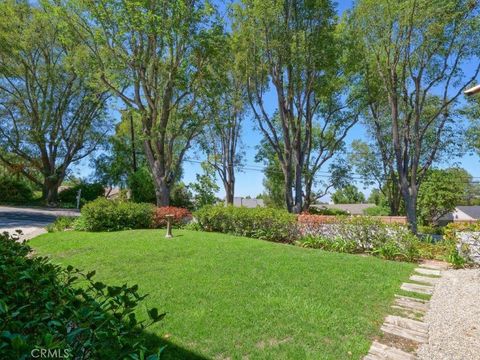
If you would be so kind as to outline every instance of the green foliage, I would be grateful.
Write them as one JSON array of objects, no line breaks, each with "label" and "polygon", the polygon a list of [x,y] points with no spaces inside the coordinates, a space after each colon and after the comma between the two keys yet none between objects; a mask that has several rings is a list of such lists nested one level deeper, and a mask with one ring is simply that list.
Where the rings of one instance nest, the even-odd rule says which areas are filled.
[{"label": "green foliage", "polygon": [[339,217],[327,223],[323,222],[321,218],[309,215],[300,215],[298,221],[299,230],[305,236],[297,242],[301,247],[312,247],[332,251],[356,253],[369,253],[373,255],[392,260],[411,261],[416,261],[419,257],[419,251],[417,245],[419,241],[406,227],[396,224],[386,224],[377,219],[363,216],[351,217]]},{"label": "green foliage", "polygon": [[390,209],[386,207],[380,206],[377,206],[373,207],[367,208],[363,210],[363,214],[367,216],[386,216],[390,215]]},{"label": "green foliage", "polygon": [[103,198],[100,198],[85,205],[81,211],[81,217],[86,231],[114,231],[130,229],[137,229],[148,228],[152,227],[155,208],[153,205],[146,203],[136,203],[125,201],[108,200]]},{"label": "green foliage", "polygon": [[332,199],[335,204],[348,204],[365,203],[365,197],[363,193],[354,185],[348,185],[340,189],[336,190],[336,192],[332,194]]},{"label": "green foliage", "polygon": [[[145,358],[147,351],[142,332],[151,325],[160,321],[166,315],[153,308],[148,310],[149,321],[138,321],[135,314],[136,309],[146,296],[138,294],[138,285],[109,286],[94,279],[95,271],[85,273],[70,266],[64,268],[50,263],[47,258],[32,256],[31,249],[28,245],[16,242],[6,234],[0,234],[0,322],[0,348],[3,359],[30,359],[32,349],[56,349],[71,358],[112,359],[128,358],[135,359]],[[157,359],[155,354],[150,359]]]},{"label": "green foliage", "polygon": [[217,205],[214,206],[210,205],[202,208],[194,213],[194,217],[203,231],[213,231],[255,238],[279,242],[293,242],[297,236],[295,228],[295,216],[283,210],[270,208],[251,208]]},{"label": "green foliage", "polygon": [[78,191],[81,190],[81,197],[80,201],[82,205],[87,202],[92,201],[104,195],[105,190],[103,185],[99,183],[82,183],[72,186],[62,191],[58,194],[58,198],[61,203],[66,204],[76,204]]},{"label": "green foliage", "polygon": [[185,208],[190,210],[194,210],[193,196],[188,186],[187,186],[182,182],[178,182],[170,189],[170,205],[176,207]]},{"label": "green foliage", "polygon": [[25,182],[21,180],[16,179],[13,177],[7,175],[3,176],[0,176],[0,201],[3,203],[12,203],[19,204],[28,202],[33,199],[33,192],[30,186]]},{"label": "green foliage", "polygon": [[131,191],[131,200],[135,202],[141,203],[143,202],[154,203],[156,202],[155,189],[153,179],[151,173],[147,167],[142,167],[134,173],[130,174],[128,178],[128,185]]},{"label": "green foliage", "polygon": [[76,221],[77,217],[69,216],[61,216],[57,218],[56,217],[55,221],[47,226],[47,231],[50,232],[59,232],[64,231],[68,229],[73,229],[75,221]]},{"label": "green foliage", "polygon": [[428,174],[420,187],[418,199],[418,211],[419,217],[424,224],[435,224],[440,217],[454,210],[463,197],[467,184],[457,169],[438,170],[436,169],[428,172]]},{"label": "green foliage", "polygon": [[265,191],[262,195],[262,199],[264,200],[266,206],[280,209],[286,207],[285,202],[285,182],[284,178],[278,157],[273,150],[265,140],[263,140],[258,148],[258,151],[255,157],[255,162],[262,162],[265,164],[263,185]]},{"label": "green foliage", "polygon": [[448,262],[454,266],[452,267],[459,269],[459,268],[463,268],[467,262],[465,258],[461,256],[457,248],[453,247],[450,252],[448,256]]},{"label": "green foliage", "polygon": [[195,194],[194,198],[195,206],[198,209],[206,205],[213,205],[217,201],[216,194],[220,189],[216,183],[216,179],[214,169],[210,164],[206,163],[202,163],[203,174],[196,174],[196,182],[189,185]]}]

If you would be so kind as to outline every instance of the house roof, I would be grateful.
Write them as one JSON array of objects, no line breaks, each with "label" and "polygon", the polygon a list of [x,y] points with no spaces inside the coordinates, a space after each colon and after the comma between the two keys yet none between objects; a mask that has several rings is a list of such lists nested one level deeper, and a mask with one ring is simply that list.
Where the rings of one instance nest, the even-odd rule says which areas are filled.
[{"label": "house roof", "polygon": [[474,219],[480,219],[480,206],[457,206],[456,208]]},{"label": "house roof", "polygon": [[263,199],[248,198],[238,197],[234,197],[234,200],[233,205],[236,206],[241,206],[249,208],[262,207],[264,207],[264,203]]},{"label": "house roof", "polygon": [[377,205],[373,204],[320,204],[316,205],[311,206],[320,209],[336,209],[345,211],[352,215],[363,215],[363,211],[368,208],[374,207]]}]

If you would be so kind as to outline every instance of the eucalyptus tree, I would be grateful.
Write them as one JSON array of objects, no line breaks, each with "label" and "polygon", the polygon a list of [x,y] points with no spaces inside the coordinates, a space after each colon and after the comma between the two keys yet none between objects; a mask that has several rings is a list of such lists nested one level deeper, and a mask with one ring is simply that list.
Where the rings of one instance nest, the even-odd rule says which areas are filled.
[{"label": "eucalyptus tree", "polygon": [[56,204],[58,189],[65,177],[70,165],[84,158],[93,152],[101,141],[106,130],[106,103],[109,96],[94,85],[88,75],[78,65],[82,58],[77,39],[65,29],[65,22],[51,15],[51,9],[47,4],[31,5],[26,2],[12,1],[0,2],[0,161],[9,168],[21,174],[43,189],[43,199],[49,204]]},{"label": "eucalyptus tree", "polygon": [[[247,80],[247,95],[251,110],[261,132],[276,154],[284,177],[286,207],[289,211],[300,212],[310,200],[318,171],[342,148],[344,138],[357,119],[355,111],[351,111],[353,101],[347,92],[347,73],[341,65],[343,50],[336,32],[335,10],[331,1],[255,0],[244,0],[235,6],[233,17],[233,30],[238,60]],[[272,88],[275,97],[273,110],[268,104]]]},{"label": "eucalyptus tree", "polygon": [[142,137],[145,156],[154,180],[157,205],[169,205],[170,191],[180,171],[183,158],[207,122],[207,99],[213,86],[211,74],[219,57],[216,43],[223,42],[224,32],[217,19],[215,10],[207,1],[183,0],[146,0],[138,1],[106,0],[66,0],[66,10],[64,14],[82,39],[96,69],[98,78],[107,88],[140,116],[142,125]]},{"label": "eucalyptus tree", "polygon": [[[398,184],[405,204],[408,221],[413,231],[417,230],[417,200],[419,186],[444,146],[444,142],[454,130],[459,100],[463,90],[478,76],[480,70],[479,53],[479,5],[477,1],[463,0],[385,0],[380,2],[372,0],[360,0],[349,19],[352,32],[360,49],[359,58],[364,59],[364,78],[370,103],[385,102],[388,110],[388,123],[394,154],[394,164]],[[373,115],[374,127],[382,128],[381,118]],[[469,66],[468,74],[462,70]]]}]

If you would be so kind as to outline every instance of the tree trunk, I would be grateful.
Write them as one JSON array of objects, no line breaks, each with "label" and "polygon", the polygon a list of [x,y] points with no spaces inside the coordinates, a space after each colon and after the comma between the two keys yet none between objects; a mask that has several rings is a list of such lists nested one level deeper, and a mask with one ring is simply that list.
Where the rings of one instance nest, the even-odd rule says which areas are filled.
[{"label": "tree trunk", "polygon": [[224,182],[224,186],[226,194],[226,201],[227,205],[233,205],[234,199],[234,182],[232,181],[226,181],[228,182]]},{"label": "tree trunk", "polygon": [[407,219],[409,225],[411,230],[415,234],[417,234],[417,213],[416,209],[417,203],[417,193],[416,189],[414,189],[407,187],[407,189],[402,189],[402,193],[405,204]]},{"label": "tree trunk", "polygon": [[285,193],[285,201],[288,213],[293,211],[293,204],[292,183],[292,179],[291,172],[288,166],[287,167],[283,169],[284,177],[285,181],[284,185]]},{"label": "tree trunk", "polygon": [[169,206],[170,202],[170,189],[168,185],[162,178],[158,178],[154,176],[155,191],[156,199],[156,203],[158,207],[167,206]]},{"label": "tree trunk", "polygon": [[44,180],[42,191],[42,197],[45,202],[47,206],[58,206],[58,189],[63,179],[53,175],[51,176],[46,176]]},{"label": "tree trunk", "polygon": [[302,203],[303,198],[302,187],[302,165],[298,160],[295,167],[295,202],[293,208],[293,213],[300,214],[303,208]]}]

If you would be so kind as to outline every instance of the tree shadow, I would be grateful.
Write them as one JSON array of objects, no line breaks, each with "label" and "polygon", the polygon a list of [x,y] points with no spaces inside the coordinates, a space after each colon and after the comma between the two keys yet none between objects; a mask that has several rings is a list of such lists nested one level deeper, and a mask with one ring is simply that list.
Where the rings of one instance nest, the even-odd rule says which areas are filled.
[{"label": "tree shadow", "polygon": [[157,335],[147,331],[144,331],[142,335],[145,341],[145,345],[152,351],[159,349],[166,346],[162,352],[160,358],[162,360],[208,360],[208,358],[198,354],[190,350],[185,349],[167,340],[162,338]]}]

